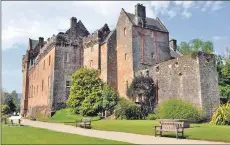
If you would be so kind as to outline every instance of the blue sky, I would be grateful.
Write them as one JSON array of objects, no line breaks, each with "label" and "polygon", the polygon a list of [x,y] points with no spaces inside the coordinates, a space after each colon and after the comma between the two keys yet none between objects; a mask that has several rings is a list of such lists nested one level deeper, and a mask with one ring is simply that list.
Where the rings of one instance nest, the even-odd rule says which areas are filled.
[{"label": "blue sky", "polygon": [[159,17],[169,31],[170,37],[178,40],[178,43],[196,38],[213,41],[215,52],[220,54],[224,53],[226,47],[230,47],[230,2],[212,1],[201,1],[197,2],[191,1],[141,1],[121,1],[123,2],[100,1],[92,2],[86,1],[76,2],[78,1],[58,2],[37,2],[19,1],[15,2],[9,1],[3,1],[2,4],[2,82],[3,88],[9,91],[15,90],[20,93],[22,92],[22,80],[21,63],[22,56],[26,51],[29,38],[36,39],[42,35],[45,39],[45,40],[60,31],[66,31],[69,27],[69,19],[73,16],[82,21],[88,30],[92,32],[101,27],[106,23],[112,28],[116,27],[117,20],[122,7],[129,12],[134,13],[134,4],[141,3],[146,6],[147,17]]}]

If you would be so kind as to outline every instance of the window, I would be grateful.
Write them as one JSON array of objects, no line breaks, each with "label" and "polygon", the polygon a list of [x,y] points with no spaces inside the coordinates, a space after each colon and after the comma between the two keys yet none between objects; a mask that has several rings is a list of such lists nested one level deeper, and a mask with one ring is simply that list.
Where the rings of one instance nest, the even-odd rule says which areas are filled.
[{"label": "window", "polygon": [[154,32],[152,30],[151,35],[152,39],[154,36]]},{"label": "window", "polygon": [[127,58],[127,53],[125,53],[125,61]]},{"label": "window", "polygon": [[94,50],[94,47],[91,47],[91,52],[95,51]]},{"label": "window", "polygon": [[33,87],[32,85],[31,94],[31,98],[33,95]]},{"label": "window", "polygon": [[128,90],[128,81],[126,81],[126,87]]},{"label": "window", "polygon": [[124,36],[126,36],[126,26],[124,29]]},{"label": "window", "polygon": [[50,77],[48,77],[48,90],[50,86]]},{"label": "window", "polygon": [[90,60],[90,67],[93,67],[93,60]]},{"label": "window", "polygon": [[51,55],[49,55],[49,67],[51,63]]},{"label": "window", "polygon": [[149,77],[149,71],[147,69],[146,74],[146,76]]},{"label": "window", "polygon": [[64,54],[64,62],[68,62],[68,53],[66,51]]},{"label": "window", "polygon": [[44,59],[43,65],[43,69],[45,69],[45,61]]},{"label": "window", "polygon": [[42,80],[42,92],[44,88],[44,80]]},{"label": "window", "polygon": [[66,88],[70,88],[71,86],[71,85],[70,81],[66,81]]},{"label": "window", "polygon": [[154,53],[153,51],[151,54],[151,58],[154,59],[155,58]]}]

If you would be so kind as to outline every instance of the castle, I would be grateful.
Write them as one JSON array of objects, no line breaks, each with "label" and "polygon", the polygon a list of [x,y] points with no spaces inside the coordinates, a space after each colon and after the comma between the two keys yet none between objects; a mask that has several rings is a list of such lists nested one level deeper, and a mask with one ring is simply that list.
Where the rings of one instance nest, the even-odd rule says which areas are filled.
[{"label": "castle", "polygon": [[206,113],[207,117],[211,116],[215,107],[219,105],[219,96],[217,78],[217,74],[214,56],[209,54],[201,53],[194,55],[183,56],[177,49],[176,40],[169,40],[169,33],[167,29],[160,20],[159,18],[154,19],[146,17],[146,13],[145,6],[138,4],[135,7],[135,14],[129,13],[122,9],[119,16],[115,30],[110,30],[107,24],[98,30],[91,34],[87,30],[82,22],[74,17],[70,19],[70,27],[65,33],[61,32],[53,36],[46,41],[41,37],[37,40],[29,39],[28,48],[22,59],[23,85],[21,107],[21,112],[24,116],[28,116],[34,113],[37,109],[46,108],[44,113],[50,115],[63,106],[68,98],[70,86],[71,74],[80,68],[85,67],[99,69],[101,73],[99,77],[116,90],[121,97],[126,97],[126,90],[131,83],[135,75],[148,75],[152,77],[158,89],[156,95],[159,103],[168,98],[181,98],[194,104],[202,109]]}]

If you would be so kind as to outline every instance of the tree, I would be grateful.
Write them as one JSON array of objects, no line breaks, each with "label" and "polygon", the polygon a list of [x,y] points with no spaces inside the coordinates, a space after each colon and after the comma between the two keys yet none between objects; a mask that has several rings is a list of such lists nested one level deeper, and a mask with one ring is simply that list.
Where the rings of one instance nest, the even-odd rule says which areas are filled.
[{"label": "tree", "polygon": [[110,86],[106,85],[105,85],[102,93],[102,97],[103,99],[102,104],[103,110],[109,111],[113,110],[114,106],[117,105],[118,100],[118,96]]},{"label": "tree", "polygon": [[9,113],[18,112],[20,111],[20,102],[17,96],[17,94],[15,90],[13,91],[10,93],[9,93],[5,91],[3,92],[2,99],[2,104],[7,105],[9,107],[10,111]]},{"label": "tree", "polygon": [[183,42],[185,41],[181,42],[181,43],[178,47],[178,49],[181,53],[185,55],[200,51],[205,52],[210,54],[214,52],[214,50],[213,43],[210,41],[203,41],[200,39],[193,39],[188,42]]},{"label": "tree", "polygon": [[142,110],[143,116],[144,116],[153,111],[155,103],[155,88],[153,79],[150,77],[142,76],[138,76],[133,79],[133,80],[127,91],[127,96],[133,100],[135,100],[137,98],[141,100],[140,102]]},{"label": "tree", "polygon": [[[111,91],[111,89],[109,92],[105,93],[107,91],[103,91],[104,88],[107,89],[106,84],[98,77],[99,73],[99,71],[94,69],[81,68],[73,74],[72,75],[70,93],[70,95],[67,101],[67,107],[71,108],[72,111],[79,114],[83,115],[92,116],[102,111],[105,104],[112,105],[113,105],[116,99],[110,97],[115,97],[115,96]],[[103,100],[103,98],[107,97],[107,98]]]},{"label": "tree", "polygon": [[225,60],[225,64],[220,67],[219,76],[219,81],[220,95],[223,97],[228,99],[229,101],[230,99],[230,59],[226,58]]},{"label": "tree", "polygon": [[15,90],[13,91],[12,91],[10,95],[11,95],[13,102],[16,108],[15,109],[16,112],[19,112],[20,110],[20,101],[19,101],[17,92]]}]

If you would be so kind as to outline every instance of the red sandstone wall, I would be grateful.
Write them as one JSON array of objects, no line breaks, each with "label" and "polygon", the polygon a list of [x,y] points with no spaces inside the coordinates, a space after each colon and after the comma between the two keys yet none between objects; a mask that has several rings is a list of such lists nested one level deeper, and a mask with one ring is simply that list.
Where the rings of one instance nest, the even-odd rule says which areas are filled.
[{"label": "red sandstone wall", "polygon": [[[88,68],[92,68],[99,69],[99,44],[95,44],[91,47],[84,48],[84,66]],[[92,65],[89,63],[92,62]]]},{"label": "red sandstone wall", "polygon": [[[45,57],[41,59],[39,63],[34,66],[30,71],[28,75],[29,84],[28,93],[28,102],[29,106],[28,107],[30,113],[31,111],[31,109],[36,106],[48,106],[49,102],[49,95],[48,80],[50,76],[50,80],[49,87],[51,84],[51,78],[53,67],[55,55],[55,48],[53,48]],[[42,88],[42,81],[43,83],[43,91]],[[49,61],[49,56],[50,58],[50,64]],[[44,66],[45,63],[45,68]]]},{"label": "red sandstone wall", "polygon": [[[117,74],[118,92],[121,97],[127,97],[126,94],[127,86],[130,85],[131,82],[133,78],[133,70],[132,45],[132,25],[128,18],[123,10],[122,10],[120,14],[119,19],[117,25],[117,69]],[[126,33],[124,32],[125,30],[126,32]]]}]

